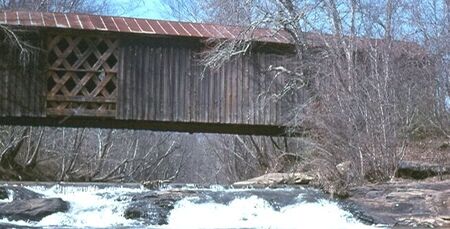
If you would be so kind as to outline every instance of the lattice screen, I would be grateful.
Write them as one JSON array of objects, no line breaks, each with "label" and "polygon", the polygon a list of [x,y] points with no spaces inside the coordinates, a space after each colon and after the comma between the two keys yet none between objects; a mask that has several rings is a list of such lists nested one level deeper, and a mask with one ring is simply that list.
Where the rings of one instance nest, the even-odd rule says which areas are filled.
[{"label": "lattice screen", "polygon": [[99,37],[75,36],[52,36],[48,42],[48,57],[49,71],[47,81],[47,114],[59,116],[115,116],[117,93],[118,49],[118,40],[109,38]]}]

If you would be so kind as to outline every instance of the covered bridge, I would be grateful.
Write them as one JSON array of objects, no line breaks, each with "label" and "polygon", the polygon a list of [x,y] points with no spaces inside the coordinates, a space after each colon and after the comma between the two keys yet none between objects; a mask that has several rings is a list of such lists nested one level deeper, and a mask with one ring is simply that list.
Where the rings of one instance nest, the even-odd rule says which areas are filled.
[{"label": "covered bridge", "polygon": [[38,125],[80,127],[134,128],[175,131],[277,135],[281,133],[288,118],[286,110],[289,102],[295,102],[298,96],[293,96],[289,99],[277,101],[271,100],[265,95],[272,93],[284,84],[282,77],[272,77],[267,66],[281,64],[287,50],[291,49],[289,38],[286,34],[265,29],[256,30],[252,36],[254,45],[250,55],[241,55],[228,61],[218,69],[205,69],[199,62],[201,52],[208,48],[204,41],[209,38],[223,39],[236,38],[242,28],[219,25],[78,14],[5,11],[0,13],[0,23],[15,32],[28,44],[36,47],[30,60],[22,60],[18,49],[5,42],[4,36],[0,45],[0,124]]}]

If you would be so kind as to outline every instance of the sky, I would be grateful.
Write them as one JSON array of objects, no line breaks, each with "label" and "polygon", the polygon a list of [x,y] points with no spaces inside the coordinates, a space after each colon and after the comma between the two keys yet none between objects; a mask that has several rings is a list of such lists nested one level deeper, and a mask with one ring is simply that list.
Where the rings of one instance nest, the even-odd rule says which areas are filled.
[{"label": "sky", "polygon": [[118,5],[119,16],[134,17],[140,18],[163,19],[167,20],[174,19],[170,14],[170,10],[166,7],[164,5],[160,0],[112,0],[117,7]]}]

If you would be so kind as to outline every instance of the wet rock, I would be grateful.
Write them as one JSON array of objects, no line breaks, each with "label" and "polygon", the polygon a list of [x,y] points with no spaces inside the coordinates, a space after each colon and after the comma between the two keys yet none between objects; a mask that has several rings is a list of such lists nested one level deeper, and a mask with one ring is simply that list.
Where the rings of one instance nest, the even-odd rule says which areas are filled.
[{"label": "wet rock", "polygon": [[166,180],[158,180],[144,181],[142,184],[145,188],[153,190],[158,189],[166,185],[167,184],[171,183],[173,181],[170,179]]},{"label": "wet rock", "polygon": [[68,211],[69,207],[69,202],[64,201],[60,198],[51,198],[47,199],[37,199],[19,200],[15,200],[9,203],[1,204],[0,207],[0,218],[7,218],[10,220],[39,221],[45,217],[54,213],[60,212],[64,212]]},{"label": "wet rock", "polygon": [[303,173],[269,173],[262,176],[254,178],[244,181],[237,182],[232,185],[241,186],[261,185],[265,185],[267,186],[280,184],[303,185],[309,184],[309,183],[315,179],[311,176]]},{"label": "wet rock", "polygon": [[1,187],[0,188],[0,200],[7,199],[8,197],[8,192],[5,188]]},{"label": "wet rock", "polygon": [[450,166],[426,163],[420,163],[409,161],[402,161],[400,162],[399,163],[399,167],[397,173],[397,177],[417,179],[423,179],[434,176],[450,174]]},{"label": "wet rock", "polygon": [[167,224],[167,217],[169,213],[174,207],[175,203],[185,197],[194,195],[194,192],[184,191],[163,191],[155,192],[151,191],[153,192],[149,192],[138,194],[132,197],[132,202],[127,208],[124,213],[124,217],[128,219],[138,219],[142,220],[147,223],[154,225],[162,225]]},{"label": "wet rock", "polygon": [[351,169],[351,161],[347,161],[340,163],[336,165],[336,168],[339,173],[344,177],[348,176],[349,172]]},{"label": "wet rock", "polygon": [[357,208],[366,219],[366,221],[371,221],[377,224],[383,224],[391,226],[422,227],[441,227],[446,228],[450,227],[450,220],[446,220],[450,213],[450,180],[438,182],[420,182],[408,183],[396,182],[358,187],[350,190],[350,196],[348,200]]},{"label": "wet rock", "polygon": [[13,192],[13,200],[21,200],[36,199],[43,198],[43,195],[32,191],[26,188],[18,186],[5,186],[0,188],[7,192],[8,192],[8,190]]},{"label": "wet rock", "polygon": [[137,219],[146,217],[146,211],[141,207],[135,206],[131,206],[133,207],[130,207],[125,210],[124,217],[127,219]]}]

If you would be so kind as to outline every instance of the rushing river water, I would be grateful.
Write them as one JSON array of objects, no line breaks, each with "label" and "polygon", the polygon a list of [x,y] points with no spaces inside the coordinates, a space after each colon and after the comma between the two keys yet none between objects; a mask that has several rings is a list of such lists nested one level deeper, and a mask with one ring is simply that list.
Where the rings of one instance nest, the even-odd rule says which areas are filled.
[{"label": "rushing river water", "polygon": [[320,192],[314,189],[298,187],[268,189],[238,189],[215,186],[205,188],[192,185],[170,186],[155,192],[165,193],[173,191],[181,193],[202,193],[200,195],[185,197],[175,202],[167,217],[167,225],[151,225],[150,221],[126,219],[123,213],[132,202],[133,197],[149,191],[141,186],[129,187],[105,186],[84,186],[80,187],[55,185],[50,187],[38,186],[25,186],[30,190],[43,194],[47,197],[59,197],[70,203],[70,210],[65,213],[58,213],[48,216],[37,222],[11,221],[0,219],[0,225],[11,225],[42,228],[108,228],[115,227],[138,228],[334,228],[376,228],[358,221],[351,213],[345,210],[336,202],[330,200]]}]

